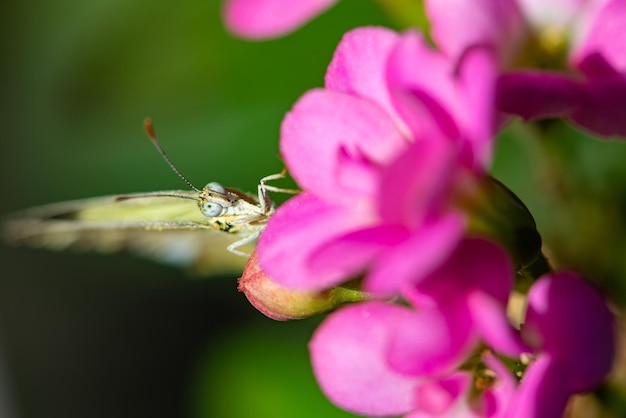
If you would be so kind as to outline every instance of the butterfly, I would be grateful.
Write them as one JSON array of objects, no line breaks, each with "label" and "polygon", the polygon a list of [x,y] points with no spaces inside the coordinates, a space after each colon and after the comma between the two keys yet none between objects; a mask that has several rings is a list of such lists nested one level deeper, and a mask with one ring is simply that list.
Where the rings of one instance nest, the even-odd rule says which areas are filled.
[{"label": "butterfly", "polygon": [[275,210],[275,206],[269,197],[269,192],[297,193],[298,191],[270,186],[267,182],[285,177],[285,172],[264,177],[259,181],[257,195],[247,194],[212,181],[201,189],[196,188],[173,164],[159,143],[151,119],[145,119],[144,124],[145,130],[157,149],[171,168],[192,190],[177,190],[107,196],[50,204],[24,210],[9,216],[3,226],[4,240],[10,244],[25,245],[53,250],[95,251],[102,253],[125,251],[166,263],[184,266],[199,274],[241,271],[249,254],[249,248],[260,235]]}]

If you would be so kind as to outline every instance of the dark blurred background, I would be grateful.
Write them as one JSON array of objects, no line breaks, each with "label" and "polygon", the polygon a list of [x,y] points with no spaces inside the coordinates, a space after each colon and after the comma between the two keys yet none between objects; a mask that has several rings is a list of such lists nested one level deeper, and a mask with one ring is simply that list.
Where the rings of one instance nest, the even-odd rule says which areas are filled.
[{"label": "dark blurred background", "polygon": [[[277,154],[278,129],[283,115],[305,90],[322,85],[324,71],[342,34],[350,28],[368,23],[399,27],[370,1],[346,0],[290,37],[262,43],[237,40],[226,33],[220,20],[220,1],[194,0],[180,3],[140,0],[111,1],[39,0],[28,2],[3,2],[0,6],[1,213],[50,202],[112,194],[185,188],[151,146],[142,129],[142,118],[151,116],[164,147],[182,172],[199,187],[212,180],[252,192],[260,178],[283,168]],[[189,278],[183,271],[123,255],[109,256],[57,253],[2,246],[0,289],[0,417],[18,418],[179,417],[349,417],[329,404],[319,392],[309,369],[306,344],[319,319],[284,323],[271,321],[256,311],[236,289],[236,277]],[[549,244],[556,248],[562,262],[595,273],[603,265],[600,282],[624,287],[624,171],[624,145],[587,139],[560,123],[552,128],[566,139],[557,143],[531,139],[517,127],[510,128],[500,142],[494,172],[529,204]],[[585,246],[592,248],[584,261],[578,254]],[[607,222],[616,226],[608,233],[603,229]],[[603,219],[608,206],[614,218]]]},{"label": "dark blurred background", "polygon": [[[185,176],[200,187],[212,180],[253,192],[260,177],[280,171],[282,164],[278,157],[278,133],[281,118],[304,90],[322,85],[325,68],[344,31],[366,23],[388,23],[373,4],[362,2],[356,14],[349,0],[290,37],[263,43],[238,40],[226,33],[220,20],[220,1],[171,2],[138,0],[110,1],[38,0],[29,3],[3,2],[0,6],[1,213],[50,202],[110,194],[185,188],[152,147],[141,127],[144,116],[152,117],[164,147]],[[189,278],[183,271],[127,256],[58,253],[2,246],[0,289],[0,417],[20,418],[87,417],[294,417],[345,416],[322,397],[312,377],[305,345],[318,320],[279,324],[260,315],[236,289],[236,277]]]}]

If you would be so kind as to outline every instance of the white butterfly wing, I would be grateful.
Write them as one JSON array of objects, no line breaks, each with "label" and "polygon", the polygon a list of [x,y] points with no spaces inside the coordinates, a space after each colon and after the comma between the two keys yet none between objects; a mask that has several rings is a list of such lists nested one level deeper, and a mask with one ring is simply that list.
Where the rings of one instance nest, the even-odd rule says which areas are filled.
[{"label": "white butterfly wing", "polygon": [[157,196],[164,194],[174,194],[193,197],[195,193],[187,191],[172,191],[149,194],[125,195],[123,200],[119,200],[119,196],[111,196],[57,203],[25,210],[10,217],[4,224],[4,236],[7,243],[56,250],[93,251],[103,253],[128,252],[161,262],[185,267],[198,274],[205,274],[229,272],[241,272],[247,259],[229,252],[226,247],[242,238],[241,234],[228,233],[210,227],[210,219],[201,214],[194,200]]}]

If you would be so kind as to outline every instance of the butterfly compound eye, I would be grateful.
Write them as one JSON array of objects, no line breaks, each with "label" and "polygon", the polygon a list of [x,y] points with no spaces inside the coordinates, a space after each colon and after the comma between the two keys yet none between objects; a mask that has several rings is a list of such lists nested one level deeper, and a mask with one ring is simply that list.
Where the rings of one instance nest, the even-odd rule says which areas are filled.
[{"label": "butterfly compound eye", "polygon": [[209,217],[213,217],[220,216],[223,212],[224,209],[220,204],[212,202],[203,202],[200,207],[200,209],[203,215]]},{"label": "butterfly compound eye", "polygon": [[216,182],[211,182],[206,185],[205,188],[211,191],[216,192],[222,194],[226,194],[226,191],[224,187],[220,184]]}]

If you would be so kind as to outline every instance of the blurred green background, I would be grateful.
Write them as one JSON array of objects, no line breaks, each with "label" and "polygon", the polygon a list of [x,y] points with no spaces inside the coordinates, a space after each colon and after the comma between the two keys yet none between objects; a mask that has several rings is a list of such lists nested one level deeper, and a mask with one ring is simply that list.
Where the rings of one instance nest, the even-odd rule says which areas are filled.
[{"label": "blurred green background", "polygon": [[[26,3],[4,2],[0,5],[1,179],[1,213],[50,202],[110,194],[185,188],[152,147],[142,129],[142,118],[151,116],[164,147],[180,170],[199,187],[211,180],[252,192],[261,177],[282,169],[277,153],[278,130],[283,115],[306,89],[322,85],[324,71],[341,36],[347,29],[364,24],[395,25],[370,2],[347,0],[290,37],[262,43],[242,41],[228,35],[220,22],[220,1],[190,1],[179,3],[139,0],[112,1],[38,0]],[[306,344],[319,319],[279,324],[260,315],[236,289],[236,276],[193,280],[178,270],[127,256],[75,255],[1,246],[0,295],[0,416],[23,418],[123,417],[332,417],[351,416],[336,409],[319,392],[309,369]],[[594,275],[605,286],[621,286],[614,296],[623,301],[624,247],[624,144],[591,141],[561,124],[547,127],[566,139],[560,142],[537,140],[515,125],[501,139],[494,172],[530,205],[546,238],[563,264],[569,263]],[[585,258],[580,256],[581,248],[590,248]]]},{"label": "blurred green background", "polygon": [[[113,1],[39,0],[27,3],[3,2],[0,6],[1,80],[1,213],[50,202],[110,194],[185,188],[150,144],[142,128],[143,117],[151,116],[164,147],[183,174],[200,187],[211,180],[253,192],[260,178],[283,168],[278,156],[278,133],[281,118],[304,90],[322,85],[325,68],[344,31],[368,23],[388,23],[372,3],[361,3],[356,14],[349,0],[291,37],[263,43],[243,41],[226,34],[220,19],[221,2],[213,0],[175,2],[136,0]],[[293,417],[346,416],[322,397],[310,372],[306,344],[318,320],[279,324],[260,315],[236,289],[236,277],[189,278],[182,271],[127,256],[57,253],[1,246],[0,297],[0,416],[25,418],[76,417]]]}]

